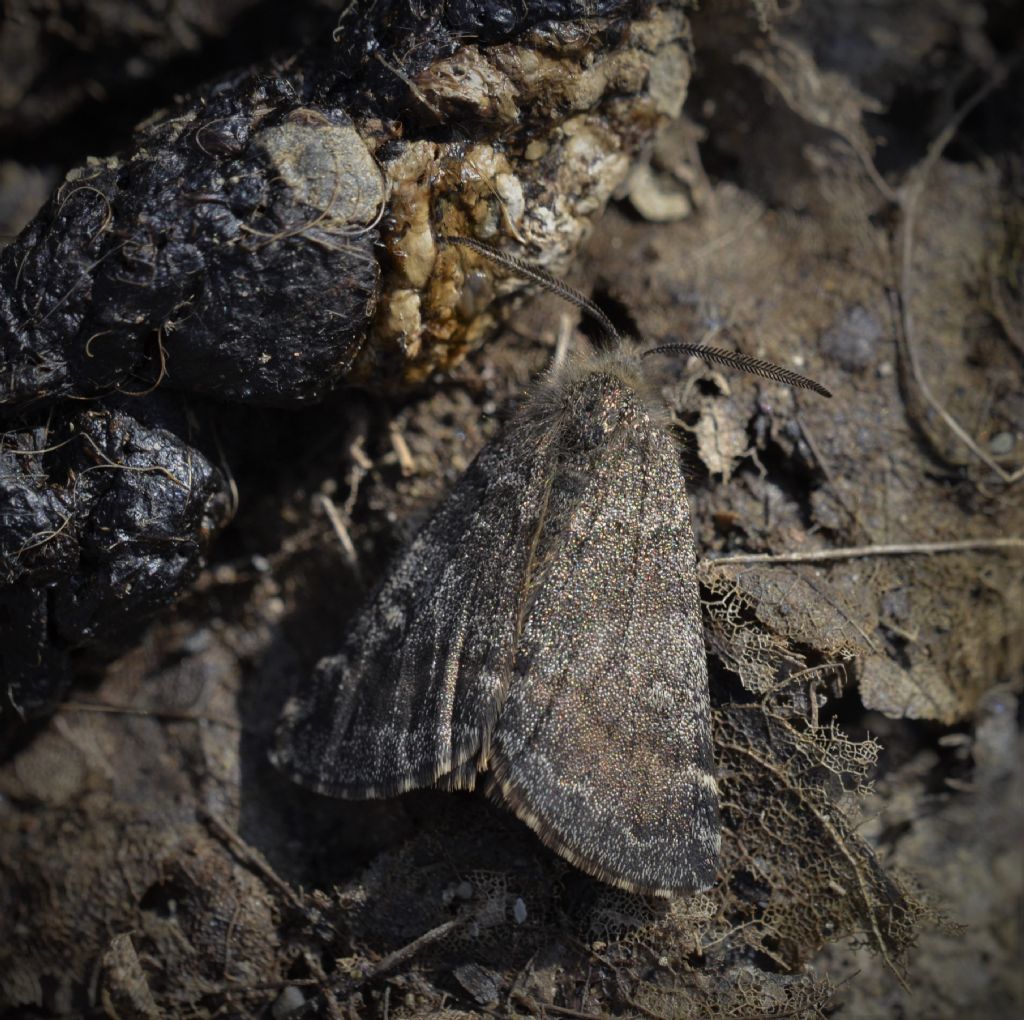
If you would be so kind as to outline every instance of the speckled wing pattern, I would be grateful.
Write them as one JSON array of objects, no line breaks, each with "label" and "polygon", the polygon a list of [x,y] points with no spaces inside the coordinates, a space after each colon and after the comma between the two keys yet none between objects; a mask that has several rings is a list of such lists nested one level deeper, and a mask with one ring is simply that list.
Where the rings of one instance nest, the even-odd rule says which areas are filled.
[{"label": "speckled wing pattern", "polygon": [[641,892],[703,889],[713,884],[719,851],[718,793],[714,778],[707,673],[693,543],[679,455],[669,435],[651,419],[635,394],[616,377],[595,373],[577,382],[565,399],[585,412],[590,432],[573,441],[563,435],[530,578],[525,619],[507,699],[495,731],[492,765],[502,797],[546,842],[580,868],[622,887]]},{"label": "speckled wing pattern", "polygon": [[478,771],[493,770],[491,788],[556,851],[588,872],[627,889],[650,892],[703,889],[713,884],[718,854],[718,796],[713,773],[709,696],[693,542],[678,451],[638,394],[628,359],[602,355],[546,381],[500,437],[486,447],[404,554],[351,628],[342,653],[320,663],[311,688],[288,702],[275,759],[298,783],[343,798],[385,796],[433,783],[450,788],[473,786]]},{"label": "speckled wing pattern", "polygon": [[464,785],[472,785],[476,768],[465,764],[480,753],[495,722],[510,676],[530,548],[529,536],[535,532],[548,470],[543,436],[525,436],[514,425],[483,449],[440,508],[407,548],[350,629],[341,654],[320,661],[310,685],[286,704],[273,761],[297,783],[328,795],[355,798],[384,797],[427,785],[451,772]]}]

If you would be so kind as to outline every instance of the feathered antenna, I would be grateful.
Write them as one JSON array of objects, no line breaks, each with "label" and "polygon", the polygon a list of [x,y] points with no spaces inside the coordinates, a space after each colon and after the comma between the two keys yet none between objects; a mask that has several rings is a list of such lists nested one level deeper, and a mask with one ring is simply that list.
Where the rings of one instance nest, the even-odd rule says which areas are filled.
[{"label": "feathered antenna", "polygon": [[[600,325],[610,340],[620,344],[624,339],[606,314],[588,297],[545,271],[523,260],[477,240],[460,236],[442,235],[437,238],[444,243],[466,247],[495,263],[507,268],[585,311]],[[686,354],[788,385],[808,389],[830,398],[832,393],[819,383],[793,371],[743,353],[697,344],[674,343],[656,347],[642,352],[641,358],[657,354]]]},{"label": "feathered antenna", "polygon": [[689,354],[755,375],[796,387],[808,389],[830,398],[832,394],[827,388],[813,380],[800,374],[767,361],[739,352],[697,344],[674,343],[656,347],[642,352],[641,357],[646,357],[657,354]]},{"label": "feathered antenna", "polygon": [[580,292],[541,269],[515,256],[506,253],[474,239],[455,236],[439,236],[439,240],[445,243],[463,246],[539,285],[543,288],[585,311],[599,323],[609,338],[617,342],[622,342],[622,336],[608,317],[594,302]]}]

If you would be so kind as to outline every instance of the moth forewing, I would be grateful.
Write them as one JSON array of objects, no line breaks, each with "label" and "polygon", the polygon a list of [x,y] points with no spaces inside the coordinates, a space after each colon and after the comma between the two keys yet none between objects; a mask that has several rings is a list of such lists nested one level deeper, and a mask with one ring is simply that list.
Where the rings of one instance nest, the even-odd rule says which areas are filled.
[{"label": "moth forewing", "polygon": [[351,625],[340,653],[320,661],[311,684],[288,701],[278,734],[274,762],[296,782],[324,794],[355,799],[388,796],[430,784],[455,771],[454,783],[469,784],[466,765],[479,753],[495,723],[511,674],[528,543],[522,540],[535,529],[547,473],[541,460],[519,456],[522,437],[512,428],[484,448],[438,510],[389,570],[384,580]]},{"label": "moth forewing", "polygon": [[515,675],[495,731],[494,785],[502,798],[555,850],[589,873],[632,891],[657,892],[703,889],[713,884],[718,855],[718,804],[711,744],[709,696],[693,542],[678,449],[634,386],[633,361],[620,353],[582,360],[528,412],[554,415],[562,422],[536,558],[540,575],[530,580],[534,592],[517,651]]}]

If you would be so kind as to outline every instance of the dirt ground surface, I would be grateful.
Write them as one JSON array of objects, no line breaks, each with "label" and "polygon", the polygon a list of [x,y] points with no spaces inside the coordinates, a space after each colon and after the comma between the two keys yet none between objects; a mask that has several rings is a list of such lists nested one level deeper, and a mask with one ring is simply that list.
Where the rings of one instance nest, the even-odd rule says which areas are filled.
[{"label": "dirt ground surface", "polygon": [[[603,212],[594,211],[567,276],[639,343],[702,342],[735,348],[806,374],[831,389],[832,399],[669,357],[647,360],[677,424],[698,551],[724,813],[720,880],[709,892],[667,901],[617,892],[575,870],[483,794],[424,791],[367,803],[334,801],[295,788],[267,761],[281,707],[340,640],[374,581],[556,356],[597,339],[595,327],[551,294],[504,297],[493,330],[470,326],[452,357],[420,360],[400,386],[366,367],[360,388],[338,388],[314,406],[285,409],[215,404],[219,457],[237,508],[189,589],[125,644],[74,650],[75,684],[55,711],[9,731],[0,766],[0,1016],[468,1018],[472,1017],[1015,1018],[1024,1008],[1024,778],[1020,699],[1024,662],[1024,73],[1013,3],[708,4],[682,10],[689,39],[685,104],[638,142]],[[20,140],[30,128],[7,113],[2,212],[14,234],[64,172]],[[387,361],[395,341],[380,309],[376,320]],[[62,91],[56,121],[79,100]],[[398,293],[386,266],[382,287]]]}]

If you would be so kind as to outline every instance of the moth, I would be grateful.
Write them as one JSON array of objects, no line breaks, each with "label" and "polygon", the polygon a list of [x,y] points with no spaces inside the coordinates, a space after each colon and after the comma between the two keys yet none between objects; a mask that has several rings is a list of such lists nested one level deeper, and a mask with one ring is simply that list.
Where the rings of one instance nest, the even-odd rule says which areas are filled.
[{"label": "moth", "polygon": [[665,352],[693,354],[829,395],[823,387],[790,371],[734,352],[695,345],[672,345],[634,354],[607,317],[584,296],[527,263],[468,238],[445,238],[528,277],[588,310],[608,333],[612,347],[571,359],[538,381],[502,434],[486,445],[425,526],[400,555],[349,629],[341,652],[320,662],[310,685],[287,703],[279,730],[274,762],[296,782],[321,793],[346,798],[388,797],[419,787],[471,788],[485,774],[490,790],[559,854],[590,875],[633,892],[661,894],[708,889],[714,882],[720,847],[719,798],[714,772],[708,680],[693,540],[681,461],[664,402],[643,372],[642,357]]}]

